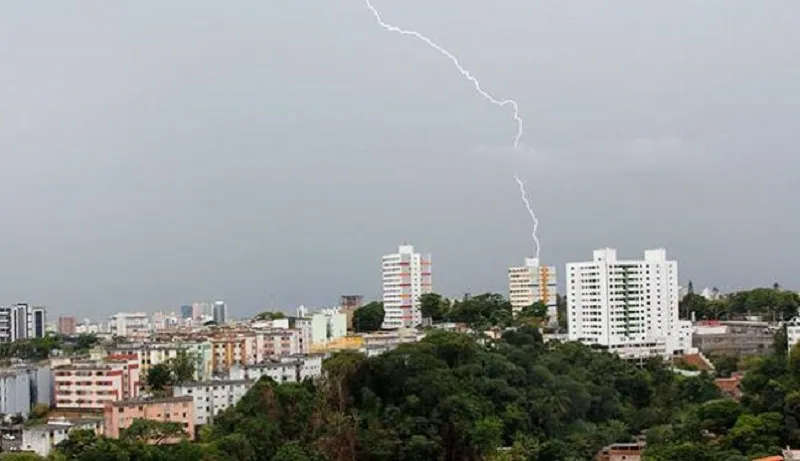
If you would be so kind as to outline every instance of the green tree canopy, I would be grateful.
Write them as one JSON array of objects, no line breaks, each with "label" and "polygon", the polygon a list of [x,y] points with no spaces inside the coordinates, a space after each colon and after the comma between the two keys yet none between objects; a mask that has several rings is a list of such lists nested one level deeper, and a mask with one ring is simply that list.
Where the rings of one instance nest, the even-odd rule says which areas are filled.
[{"label": "green tree canopy", "polygon": [[275,320],[287,318],[286,317],[285,313],[278,311],[273,312],[271,311],[265,311],[258,314],[254,317],[257,320]]},{"label": "green tree canopy", "polygon": [[373,301],[355,310],[353,314],[352,324],[355,331],[360,332],[367,332],[380,330],[383,322],[385,313],[382,302],[377,302]]},{"label": "green tree canopy", "polygon": [[185,382],[191,381],[197,378],[197,370],[200,364],[201,359],[196,352],[181,349],[177,352],[176,356],[169,361],[168,365],[170,372],[170,379],[173,384],[179,385]]},{"label": "green tree canopy", "polygon": [[427,293],[420,296],[420,301],[422,316],[431,318],[433,322],[438,322],[446,320],[450,309],[450,301],[446,298],[436,293]]},{"label": "green tree canopy", "polygon": [[158,391],[162,390],[171,383],[172,377],[172,373],[169,367],[166,363],[162,363],[151,366],[148,370],[146,382],[150,389]]}]

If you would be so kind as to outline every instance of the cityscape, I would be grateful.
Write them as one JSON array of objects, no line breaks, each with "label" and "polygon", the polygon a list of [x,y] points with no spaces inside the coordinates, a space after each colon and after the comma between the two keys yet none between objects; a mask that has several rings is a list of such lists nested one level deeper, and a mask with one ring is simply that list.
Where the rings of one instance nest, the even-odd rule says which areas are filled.
[{"label": "cityscape", "polygon": [[2,166],[0,264],[0,461],[800,461],[800,260],[797,253],[800,98],[800,2],[668,1],[575,2],[446,0],[261,1],[35,2],[0,2],[0,162]]},{"label": "cityscape", "polygon": [[[64,316],[49,324],[45,307],[20,303],[0,308],[0,344],[15,346],[30,341],[52,341],[30,349],[18,348],[6,353],[0,379],[2,449],[48,456],[77,429],[117,439],[138,420],[156,420],[177,424],[190,441],[199,437],[200,431],[237,404],[262,377],[276,383],[297,383],[324,378],[324,361],[338,353],[357,352],[368,358],[379,357],[404,345],[421,342],[433,331],[476,333],[496,339],[529,324],[541,330],[544,344],[577,343],[604,351],[638,366],[652,360],[670,364],[674,372],[690,377],[715,372],[719,357],[757,357],[777,348],[776,332],[785,331],[785,355],[800,343],[800,319],[781,313],[779,319],[755,315],[700,320],[691,306],[717,302],[727,296],[712,287],[695,294],[692,286],[679,287],[678,261],[669,259],[665,249],[646,250],[641,259],[621,259],[612,247],[594,250],[589,260],[566,263],[563,272],[534,258],[524,258],[524,265],[507,268],[508,288],[506,295],[464,295],[463,300],[448,300],[435,293],[433,255],[417,252],[413,245],[405,244],[381,258],[382,299],[371,301],[358,294],[342,295],[338,306],[313,309],[298,305],[295,312],[266,311],[246,320],[232,321],[225,301],[197,302],[181,306],[174,312],[116,313],[101,321]],[[490,306],[489,318],[502,313],[507,320],[486,322],[446,319],[430,309],[431,303],[448,304],[444,309],[491,296],[505,304]],[[729,373],[713,380],[719,392],[733,399],[741,398],[741,373]],[[638,442],[604,447],[604,451],[640,457],[644,445]],[[797,314],[799,294],[788,291],[789,312]]]}]

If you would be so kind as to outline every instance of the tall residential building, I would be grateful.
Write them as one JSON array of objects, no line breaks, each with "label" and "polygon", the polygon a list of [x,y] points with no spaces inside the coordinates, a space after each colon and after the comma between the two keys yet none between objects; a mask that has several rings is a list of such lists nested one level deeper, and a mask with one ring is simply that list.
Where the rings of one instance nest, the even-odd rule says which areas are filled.
[{"label": "tall residential building", "polygon": [[618,260],[615,249],[594,250],[592,261],[566,264],[568,320],[568,335],[570,340],[605,347],[625,358],[643,358],[653,356],[669,357],[691,347],[691,326],[689,321],[678,321],[678,269],[676,261],[667,260],[666,249],[645,250],[644,260]]},{"label": "tall residential building", "polygon": [[35,338],[43,338],[46,334],[46,309],[43,307],[34,307],[29,310],[28,317],[28,337]]},{"label": "tall residential building", "polygon": [[58,327],[57,329],[59,334],[67,336],[72,336],[76,334],[76,321],[75,317],[71,316],[60,316],[58,320]]},{"label": "tall residential building", "polygon": [[548,325],[557,324],[557,291],[556,268],[552,266],[540,266],[538,258],[526,258],[524,266],[508,268],[509,286],[509,298],[514,312],[516,313],[536,302],[543,302],[547,307]]},{"label": "tall residential building", "polygon": [[4,306],[0,307],[0,342],[12,342],[20,339],[31,338],[41,338],[45,336],[46,332],[46,309],[43,307],[32,307],[25,303],[20,303],[10,306]]},{"label": "tall residential building", "polygon": [[422,317],[420,309],[420,295],[432,292],[431,255],[415,253],[413,245],[401,245],[396,253],[383,256],[382,261],[383,301],[385,314],[383,328],[392,329],[404,327],[414,327],[422,324]]},{"label": "tall residential building", "polygon": [[193,317],[192,312],[193,314],[193,309],[191,305],[182,305],[180,308],[181,318],[184,319],[190,319]]},{"label": "tall residential building", "polygon": [[219,325],[225,324],[227,320],[227,307],[225,303],[221,301],[214,302],[213,311],[213,321]]}]

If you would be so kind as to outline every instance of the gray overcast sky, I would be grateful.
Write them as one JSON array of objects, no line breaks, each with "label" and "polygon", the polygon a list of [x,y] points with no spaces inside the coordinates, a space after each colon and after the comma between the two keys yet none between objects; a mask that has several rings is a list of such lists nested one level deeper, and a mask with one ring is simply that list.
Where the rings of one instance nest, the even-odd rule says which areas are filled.
[{"label": "gray overcast sky", "polygon": [[274,305],[280,308],[334,303],[340,293],[379,294],[379,257],[405,241],[433,254],[435,289],[448,295],[504,289],[506,269],[532,253],[531,226],[511,176],[517,171],[525,180],[541,220],[542,259],[563,269],[564,262],[586,259],[595,247],[612,246],[624,257],[639,257],[644,248],[664,246],[679,261],[681,280],[727,289],[778,282],[798,288],[798,129],[800,113],[800,5],[797,1],[703,0],[688,1],[374,0],[388,22],[420,31],[447,48],[497,97],[517,99],[525,122],[524,149],[509,151],[515,130],[510,108],[498,108],[481,99],[445,58],[418,41],[379,29],[361,0],[243,1],[222,3],[212,0],[35,2],[15,0],[0,3],[0,211],[3,227],[0,243],[0,304],[26,300],[47,305],[52,315],[103,316],[116,310],[166,310],[196,299],[226,298],[234,316]]}]

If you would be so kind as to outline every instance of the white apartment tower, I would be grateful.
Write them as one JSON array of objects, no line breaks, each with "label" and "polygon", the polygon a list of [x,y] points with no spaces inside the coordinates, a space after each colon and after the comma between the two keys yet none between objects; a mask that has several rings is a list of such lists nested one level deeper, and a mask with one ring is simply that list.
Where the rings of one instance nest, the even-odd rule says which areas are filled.
[{"label": "white apartment tower", "polygon": [[556,268],[552,266],[541,266],[537,258],[526,258],[524,266],[508,268],[509,286],[509,297],[514,313],[518,313],[524,308],[537,302],[541,302],[547,305],[548,325],[557,325],[557,291]]},{"label": "white apartment tower", "polygon": [[420,309],[420,295],[432,292],[431,263],[431,256],[427,254],[423,255],[414,252],[414,247],[410,245],[401,245],[396,253],[383,256],[382,261],[383,300],[385,314],[383,328],[392,329],[419,326],[422,322],[422,317]]},{"label": "white apartment tower", "polygon": [[603,346],[625,358],[639,359],[654,356],[671,357],[691,345],[691,337],[685,339],[686,321],[678,320],[678,271],[677,262],[667,260],[665,249],[645,250],[644,260],[618,260],[614,249],[607,248],[594,251],[592,261],[566,264],[566,275],[569,340]]}]

